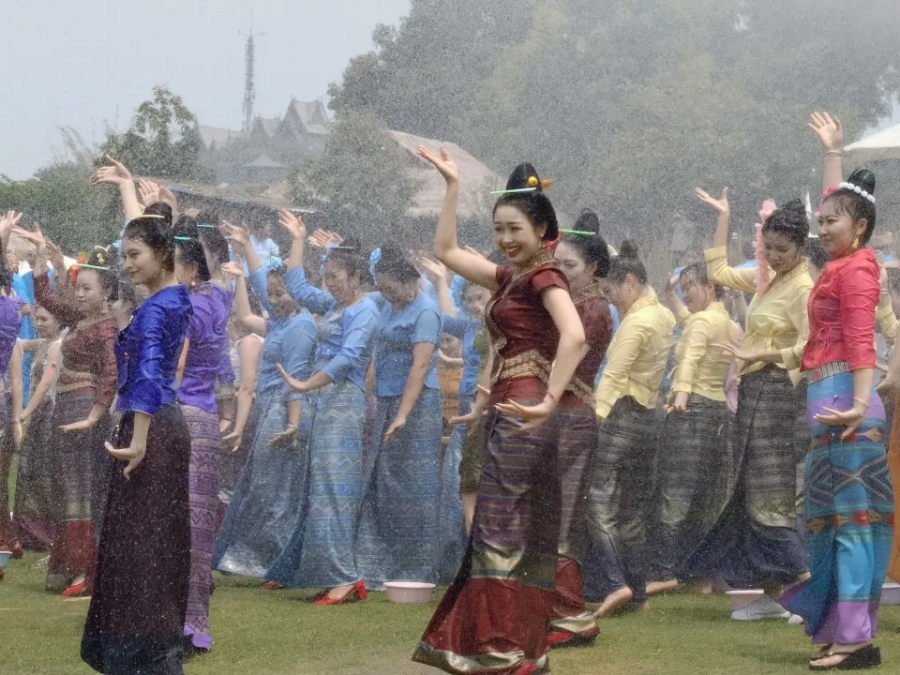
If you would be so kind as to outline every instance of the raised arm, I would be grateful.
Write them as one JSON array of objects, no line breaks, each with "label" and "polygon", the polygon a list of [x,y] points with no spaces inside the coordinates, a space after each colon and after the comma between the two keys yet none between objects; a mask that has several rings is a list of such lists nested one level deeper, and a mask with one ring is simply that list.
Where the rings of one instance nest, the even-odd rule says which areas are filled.
[{"label": "raised arm", "polygon": [[667,303],[669,307],[675,316],[679,326],[683,327],[688,318],[690,317],[690,313],[677,294],[675,288],[679,281],[679,275],[673,275],[667,281],[665,287],[665,295]]},{"label": "raised arm", "polygon": [[822,145],[824,153],[823,192],[831,187],[835,187],[843,181],[842,165],[843,129],[840,120],[836,117],[832,118],[827,112],[822,113],[814,112],[810,118],[809,126],[816,135]]},{"label": "raised arm", "polygon": [[728,200],[728,188],[723,189],[720,199],[715,199],[698,187],[694,192],[700,200],[711,208],[717,215],[717,226],[714,237],[712,249],[705,251],[709,280],[720,285],[747,292],[755,292],[757,272],[752,269],[736,269],[728,265],[727,256],[727,248],[730,213],[730,206]]},{"label": "raised arm", "polygon": [[91,185],[109,184],[117,186],[119,190],[125,217],[129,221],[142,215],[143,209],[138,200],[134,178],[124,165],[108,155],[106,157],[108,165],[98,169],[91,179]]},{"label": "raised arm", "polygon": [[447,186],[445,200],[438,222],[433,251],[435,257],[454,272],[477,284],[494,291],[499,287],[496,277],[496,265],[488,260],[459,247],[457,233],[457,213],[459,194],[459,173],[457,167],[446,151],[442,149],[439,158],[426,148],[420,146],[417,151],[418,155],[435,166],[445,179]]},{"label": "raised arm", "polygon": [[233,431],[223,438],[223,444],[234,452],[239,448],[246,425],[253,407],[254,395],[258,373],[259,360],[262,352],[262,343],[252,335],[240,341],[238,349],[241,367],[241,376],[238,386],[236,411]]},{"label": "raised arm", "polygon": [[260,316],[253,314],[250,306],[247,286],[242,267],[236,263],[227,263],[222,266],[222,271],[235,280],[235,291],[232,311],[237,319],[253,332],[264,337],[269,333],[265,320]]},{"label": "raised arm", "polygon": [[305,241],[307,234],[306,227],[300,218],[286,209],[279,210],[279,221],[282,226],[288,232],[291,237],[291,246],[288,258],[286,264],[287,270],[291,270],[295,268],[302,268],[304,263],[305,245]]}]

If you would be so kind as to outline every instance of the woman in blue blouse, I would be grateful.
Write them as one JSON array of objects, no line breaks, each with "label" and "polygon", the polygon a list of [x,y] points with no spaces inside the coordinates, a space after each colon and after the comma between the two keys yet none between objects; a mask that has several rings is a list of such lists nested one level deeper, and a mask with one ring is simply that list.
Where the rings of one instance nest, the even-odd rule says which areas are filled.
[{"label": "woman in blue blouse", "polygon": [[384,582],[394,580],[435,581],[437,576],[439,531],[438,522],[440,487],[439,455],[441,450],[442,416],[437,370],[437,354],[441,331],[441,318],[436,305],[420,288],[418,271],[401,250],[385,247],[375,265],[374,274],[379,292],[371,296],[381,307],[374,336],[376,403],[375,430],[373,442],[366,464],[363,499],[356,545],[357,570],[371,588],[381,589]]},{"label": "woman in blue blouse", "polygon": [[277,367],[280,362],[291,376],[304,381],[311,375],[315,349],[316,327],[313,318],[288,294],[283,277],[283,267],[268,269],[262,265],[245,229],[225,225],[227,238],[245,255],[251,284],[260,302],[270,318],[265,320],[251,313],[244,279],[240,267],[230,263],[222,267],[238,277],[234,306],[237,318],[257,334],[266,335],[259,367],[255,405],[258,419],[249,457],[240,477],[217,539],[213,563],[215,568],[226,572],[263,578],[289,542],[301,518],[299,505],[305,492],[307,452],[311,407],[306,394],[293,391],[282,379]]},{"label": "woman in blue blouse", "polygon": [[354,546],[362,488],[363,466],[363,428],[365,420],[365,379],[370,360],[370,341],[380,313],[374,301],[365,294],[364,285],[369,276],[368,264],[353,248],[341,246],[328,249],[324,265],[324,280],[329,291],[321,290],[308,282],[303,266],[306,228],[298,218],[288,211],[281,211],[280,220],[293,239],[285,279],[287,290],[300,305],[321,317],[319,321],[315,373],[304,381],[282,373],[294,392],[310,392],[311,425],[310,456],[307,490],[301,509],[304,515],[289,545],[267,574],[269,580],[289,586],[330,589],[314,602],[318,606],[336,605],[354,599],[366,599],[367,591],[354,559]]},{"label": "woman in blue blouse", "polygon": [[82,658],[95,670],[110,675],[140,672],[147,675],[180,675],[182,671],[182,635],[187,602],[190,561],[190,528],[188,486],[190,432],[176,400],[175,372],[192,309],[187,290],[174,277],[174,243],[169,220],[157,216],[136,218],[127,225],[123,238],[124,268],[133,283],[145,286],[150,295],[133,317],[131,324],[120,334],[115,348],[118,368],[118,412],[123,413],[115,444],[105,444],[112,457],[128,464],[113,473],[100,540],[94,589],[82,641]]}]

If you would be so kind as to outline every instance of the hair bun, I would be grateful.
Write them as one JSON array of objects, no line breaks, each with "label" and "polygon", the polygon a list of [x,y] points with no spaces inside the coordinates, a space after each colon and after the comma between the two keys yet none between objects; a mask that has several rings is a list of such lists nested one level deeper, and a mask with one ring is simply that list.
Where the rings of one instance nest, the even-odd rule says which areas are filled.
[{"label": "hair bun", "polygon": [[574,228],[575,230],[583,232],[590,232],[596,235],[600,233],[600,224],[598,216],[593,210],[585,208],[578,217],[575,223]]},{"label": "hair bun", "polygon": [[871,170],[864,168],[859,168],[854,171],[847,180],[847,182],[858,187],[874,197],[876,185],[876,179],[874,174]]},{"label": "hair bun", "polygon": [[792,218],[802,218],[803,222],[808,222],[807,212],[805,203],[798,197],[787,202],[776,210],[780,211]]},{"label": "hair bun", "polygon": [[167,204],[163,202],[154,202],[146,207],[142,216],[161,217],[162,221],[167,227],[171,227],[173,219],[173,212],[171,207]]},{"label": "hair bun", "polygon": [[195,220],[189,216],[185,215],[181,215],[174,224],[173,229],[173,236],[179,239],[188,239],[199,240],[199,230]]},{"label": "hair bun", "polygon": [[542,180],[532,164],[525,162],[515,167],[508,180],[506,186],[506,191],[517,190],[522,190],[531,188],[538,192],[543,192],[544,188],[549,188],[550,182],[547,180]]},{"label": "hair bun", "polygon": [[619,251],[619,256],[633,260],[639,260],[638,248],[636,244],[627,238],[621,244]]}]

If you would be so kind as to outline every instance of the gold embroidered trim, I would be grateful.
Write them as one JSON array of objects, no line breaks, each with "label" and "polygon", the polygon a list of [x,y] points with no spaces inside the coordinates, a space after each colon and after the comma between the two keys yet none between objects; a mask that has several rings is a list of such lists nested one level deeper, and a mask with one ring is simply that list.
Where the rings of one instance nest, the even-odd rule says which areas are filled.
[{"label": "gold embroidered trim", "polygon": [[65,393],[86,388],[94,388],[98,386],[98,379],[95,373],[67,370],[64,365],[60,372],[60,376],[57,388],[57,393]]},{"label": "gold embroidered trim", "polygon": [[502,365],[494,382],[504,380],[530,376],[536,377],[544,383],[548,382],[552,366],[541,353],[536,350],[530,350],[502,361]]},{"label": "gold embroidered trim", "polygon": [[572,293],[572,299],[574,304],[579,304],[588,300],[599,296],[604,297],[599,281],[598,282],[594,282]]},{"label": "gold embroidered trim", "polygon": [[654,295],[648,295],[635,301],[624,315],[627,316],[640,310],[646,307],[659,304],[658,298]]}]

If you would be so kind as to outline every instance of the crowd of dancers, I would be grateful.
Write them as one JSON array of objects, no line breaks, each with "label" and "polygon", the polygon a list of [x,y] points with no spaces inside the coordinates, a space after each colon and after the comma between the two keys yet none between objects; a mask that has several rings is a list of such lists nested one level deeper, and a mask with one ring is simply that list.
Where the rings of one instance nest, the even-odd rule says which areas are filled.
[{"label": "crowd of dancers", "polygon": [[[286,209],[278,218],[291,243],[284,260],[264,230],[231,225],[210,212],[180,213],[173,195],[111,159],[91,182],[118,187],[127,224],[118,239],[67,269],[61,251],[37,227],[24,229],[16,212],[0,217],[0,372],[8,395],[0,407],[2,499],[13,455],[18,456],[15,504],[0,509],[0,552],[47,551],[46,591],[90,598],[81,658],[103,673],[181,674],[184,653],[213,649],[209,610],[214,570],[258,578],[267,592],[287,587],[320,589],[318,608],[363,600],[392,580],[450,584],[412,658],[449,672],[530,675],[549,672],[548,649],[595,642],[598,618],[647,607],[647,595],[685,585],[764,589],[765,595],[732,615],[735,620],[780,619],[803,623],[819,650],[810,659],[811,669],[864,668],[881,663],[874,640],[882,585],[888,573],[900,581],[900,546],[891,555],[900,440],[888,459],[889,424],[884,402],[900,393],[900,349],[879,364],[876,340],[892,342],[900,329],[892,304],[892,271],[868,244],[876,225],[875,175],[862,168],[843,180],[841,122],[816,113],[809,124],[824,147],[824,186],[816,236],[801,200],[762,207],[753,259],[729,266],[729,201],[696,191],[718,220],[711,247],[654,291],[635,245],[608,246],[595,213],[583,211],[574,230],[561,230],[544,182],[530,163],[516,167],[493,207],[493,254],[461,246],[457,236],[458,168],[445,152],[418,151],[447,181],[431,257],[387,245],[364,253],[353,230],[308,232],[302,220]],[[7,247],[12,232],[34,244],[34,258],[22,268]],[[444,413],[449,400],[459,405],[452,420]]]}]

